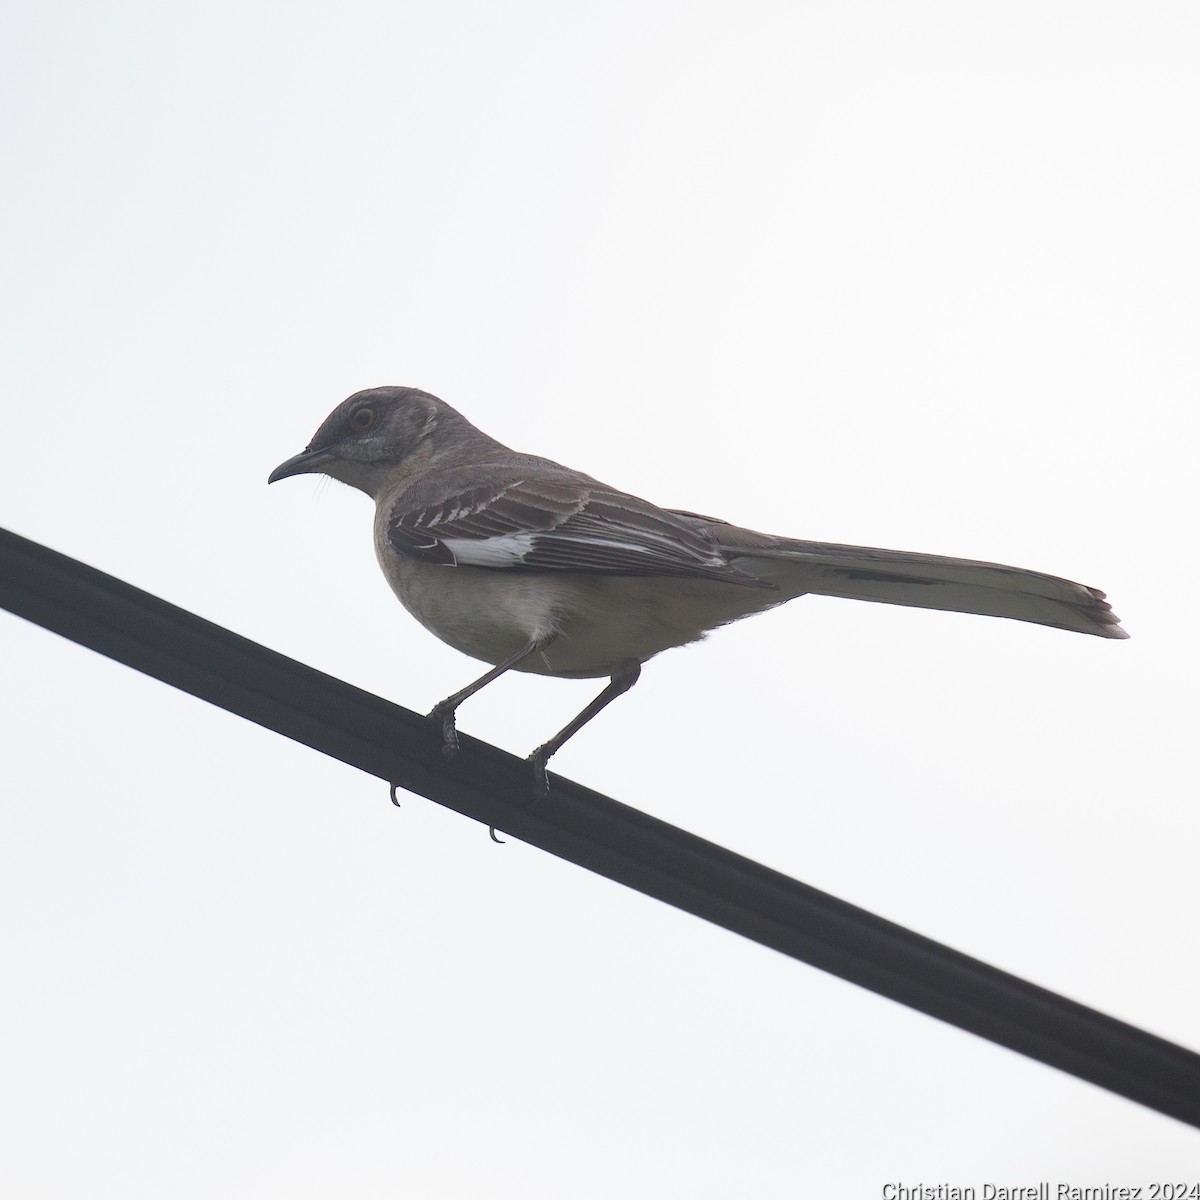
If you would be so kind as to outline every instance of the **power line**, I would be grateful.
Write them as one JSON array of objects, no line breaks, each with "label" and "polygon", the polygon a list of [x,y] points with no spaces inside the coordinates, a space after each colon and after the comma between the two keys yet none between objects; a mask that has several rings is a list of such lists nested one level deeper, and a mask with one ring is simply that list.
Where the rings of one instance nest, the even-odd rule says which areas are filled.
[{"label": "power line", "polygon": [[464,734],[461,754],[445,763],[440,728],[428,719],[297,662],[35,542],[0,529],[0,603],[13,612],[109,657],[412,792],[774,949],[1190,1124],[1200,1126],[1200,1055],[990,966],[557,775],[550,799],[531,803],[529,768],[524,761]]}]

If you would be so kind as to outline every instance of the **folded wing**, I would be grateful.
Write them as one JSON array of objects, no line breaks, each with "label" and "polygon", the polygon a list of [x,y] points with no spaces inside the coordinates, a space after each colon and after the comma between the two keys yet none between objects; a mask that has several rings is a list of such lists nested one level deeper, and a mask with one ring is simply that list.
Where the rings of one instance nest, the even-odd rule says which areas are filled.
[{"label": "folded wing", "polygon": [[401,497],[389,516],[388,541],[399,552],[422,560],[450,565],[509,570],[675,576],[719,581],[769,590],[775,585],[738,570],[707,533],[688,519],[566,471],[561,476],[517,478],[491,486],[467,488],[433,499]]}]

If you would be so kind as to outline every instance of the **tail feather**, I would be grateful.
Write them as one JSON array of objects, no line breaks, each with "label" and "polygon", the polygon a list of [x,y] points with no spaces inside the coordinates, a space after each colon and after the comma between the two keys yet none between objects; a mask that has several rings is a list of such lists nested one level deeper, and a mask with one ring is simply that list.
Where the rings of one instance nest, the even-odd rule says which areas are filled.
[{"label": "tail feather", "polygon": [[993,563],[881,549],[775,538],[718,524],[708,530],[737,566],[795,595],[810,593],[906,606],[1004,617],[1114,639],[1128,638],[1102,591],[1049,575]]}]

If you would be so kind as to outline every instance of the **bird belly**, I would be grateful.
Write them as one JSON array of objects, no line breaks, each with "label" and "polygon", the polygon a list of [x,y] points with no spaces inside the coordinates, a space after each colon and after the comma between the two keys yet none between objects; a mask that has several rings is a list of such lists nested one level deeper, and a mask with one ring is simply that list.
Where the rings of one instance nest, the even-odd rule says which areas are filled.
[{"label": "bird belly", "polygon": [[[401,603],[423,626],[444,642],[469,656],[494,665],[512,656],[535,639],[557,636],[560,621],[554,587],[540,586],[534,578],[503,571],[406,561],[385,563],[385,575]],[[518,670],[538,669],[522,665]]]},{"label": "bird belly", "polygon": [[435,636],[468,656],[497,665],[536,639],[551,638],[546,648],[514,668],[526,672],[573,678],[606,677],[631,659],[642,663],[665,649],[699,640],[710,629],[773,605],[785,597],[758,589],[701,580],[574,573],[526,572],[426,563],[399,554],[388,547],[378,556],[390,586],[409,612]]}]

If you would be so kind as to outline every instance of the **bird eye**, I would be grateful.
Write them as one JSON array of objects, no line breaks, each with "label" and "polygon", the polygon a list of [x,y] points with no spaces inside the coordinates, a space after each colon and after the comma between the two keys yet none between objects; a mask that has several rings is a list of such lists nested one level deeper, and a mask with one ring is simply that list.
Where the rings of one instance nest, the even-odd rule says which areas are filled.
[{"label": "bird eye", "polygon": [[353,413],[350,419],[350,423],[356,430],[363,431],[370,429],[375,423],[376,416],[375,412],[372,408],[366,407],[357,410]]}]

